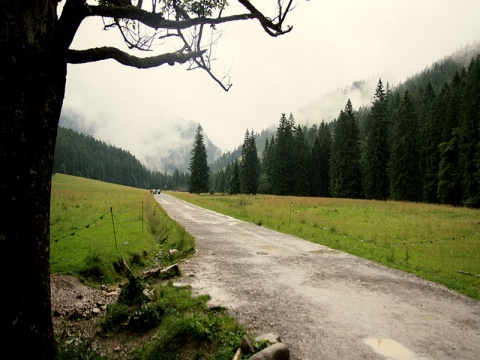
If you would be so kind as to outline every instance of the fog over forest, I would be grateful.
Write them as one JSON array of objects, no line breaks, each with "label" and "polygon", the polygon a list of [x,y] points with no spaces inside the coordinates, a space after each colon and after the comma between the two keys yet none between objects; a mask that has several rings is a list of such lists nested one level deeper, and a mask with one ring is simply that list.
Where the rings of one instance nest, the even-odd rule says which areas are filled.
[{"label": "fog over forest", "polygon": [[[137,157],[148,169],[172,174],[176,167],[181,172],[187,171],[195,130],[198,124],[195,119],[186,119],[179,117],[173,117],[167,120],[162,115],[158,115],[158,121],[146,126],[139,125],[133,133],[127,131],[119,126],[115,126],[115,122],[83,114],[80,109],[76,109],[66,106],[62,111],[61,125],[127,150]],[[262,128],[254,126],[253,130],[259,134],[263,130],[274,131],[282,112],[288,113],[292,112],[297,123],[309,126],[323,122],[329,122],[336,118],[345,105],[346,101],[350,99],[354,108],[367,107],[371,104],[378,78],[373,77],[368,79],[361,79],[319,96],[313,101],[298,105],[298,110],[288,109],[282,109],[280,104],[278,111],[271,115],[271,124]],[[392,83],[387,79],[382,79],[385,84],[393,88],[423,72],[427,71],[430,67],[451,57],[461,66],[467,66],[472,57],[480,52],[480,42],[476,42],[459,50],[453,54],[448,54],[442,59],[438,59],[429,66],[418,70],[407,78],[398,83]],[[209,136],[208,131],[204,129],[205,138],[210,163],[214,162],[222,154],[222,150]],[[238,141],[230,144],[229,150],[233,151],[241,145],[247,125],[238,132]],[[126,143],[130,146],[121,146]],[[252,126],[247,128],[252,131]]]}]

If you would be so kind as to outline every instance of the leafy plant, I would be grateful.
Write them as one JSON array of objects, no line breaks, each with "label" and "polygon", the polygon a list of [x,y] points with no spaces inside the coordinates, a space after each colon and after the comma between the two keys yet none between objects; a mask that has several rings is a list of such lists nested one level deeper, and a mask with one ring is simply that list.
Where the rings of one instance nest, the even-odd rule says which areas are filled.
[{"label": "leafy plant", "polygon": [[132,330],[142,332],[150,329],[160,324],[163,313],[162,309],[153,304],[149,303],[147,304],[143,304],[130,316],[129,321],[129,328]]},{"label": "leafy plant", "polygon": [[130,307],[127,305],[119,303],[114,303],[116,304],[111,304],[107,306],[107,311],[105,319],[101,322],[101,329],[103,334],[106,334],[119,331],[122,327],[128,320],[130,315]]},{"label": "leafy plant", "polygon": [[73,337],[67,336],[65,332],[60,339],[57,347],[59,360],[108,360],[107,356],[102,356],[96,353],[92,346],[91,341],[81,338],[83,337],[75,336]]}]

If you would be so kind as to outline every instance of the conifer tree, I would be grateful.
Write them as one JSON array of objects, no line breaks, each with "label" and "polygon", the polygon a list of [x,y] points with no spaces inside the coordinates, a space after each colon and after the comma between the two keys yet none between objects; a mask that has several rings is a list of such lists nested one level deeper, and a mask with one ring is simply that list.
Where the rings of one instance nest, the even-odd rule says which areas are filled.
[{"label": "conifer tree", "polygon": [[458,205],[462,204],[462,190],[461,183],[462,179],[459,162],[459,137],[460,109],[463,86],[462,82],[466,72],[461,73],[457,72],[453,78],[451,84],[445,83],[442,87],[440,94],[436,99],[434,111],[438,120],[437,124],[441,130],[441,142],[438,146],[439,156],[439,161],[437,178],[438,182],[437,189],[437,201],[443,204]]},{"label": "conifer tree", "polygon": [[330,196],[329,185],[330,187],[330,167],[331,145],[331,136],[329,127],[328,127],[323,120],[319,128],[312,148],[310,160],[310,192],[312,196],[317,196],[326,197]]},{"label": "conifer tree", "polygon": [[263,148],[260,161],[261,161],[261,172],[263,173],[267,172],[266,170],[268,166],[268,154],[270,145],[269,140],[270,139],[266,138],[264,148]]},{"label": "conifer tree", "polygon": [[273,193],[277,195],[290,195],[293,193],[294,179],[294,163],[295,163],[293,150],[293,135],[294,119],[292,113],[288,119],[287,119],[285,114],[282,114],[279,125],[277,128],[276,135],[273,157],[271,182]]},{"label": "conifer tree", "polygon": [[365,197],[369,199],[386,199],[388,194],[388,180],[387,167],[389,155],[388,142],[388,128],[387,97],[381,78],[377,85],[371,110],[366,126],[366,133],[363,151],[362,165],[363,173],[363,186]]},{"label": "conifer tree", "polygon": [[[419,106],[420,108],[418,120],[420,127],[421,168],[422,178],[422,200],[426,202],[437,202],[437,196],[438,174],[439,156],[438,146],[441,141],[442,127],[441,125],[445,116],[445,100],[441,97],[447,94],[442,92],[436,96],[432,86],[429,81],[420,96]],[[444,87],[443,91],[448,90]]]},{"label": "conifer tree", "polygon": [[196,130],[193,147],[191,151],[190,169],[189,190],[190,193],[200,193],[209,191],[209,169],[207,157],[207,152],[206,147],[204,141],[203,130],[200,124],[199,124]]},{"label": "conifer tree", "polygon": [[236,160],[235,158],[234,164],[233,162],[232,174],[229,181],[229,189],[228,191],[230,195],[235,195],[240,193],[240,169],[237,158]]},{"label": "conifer tree", "polygon": [[350,198],[357,198],[361,197],[361,180],[360,157],[359,134],[352,105],[349,98],[344,110],[341,110],[335,127],[335,131],[332,143],[330,162],[330,192],[333,197]]},{"label": "conifer tree", "polygon": [[211,177],[212,184],[211,189],[215,191],[215,192],[219,192],[224,193],[226,188],[225,181],[225,171],[224,169],[220,169],[212,176]]},{"label": "conifer tree", "polygon": [[447,142],[443,142],[439,145],[440,155],[440,159],[438,175],[438,187],[437,192],[438,198],[438,202],[442,204],[459,205],[462,203],[461,180],[459,173],[459,150],[458,127],[452,131],[452,137]]},{"label": "conifer tree", "polygon": [[269,145],[266,159],[263,163],[263,165],[270,181],[270,183],[273,176],[274,167],[273,164],[274,164],[275,150],[276,144],[274,136],[272,136]]},{"label": "conifer tree", "polygon": [[415,112],[413,102],[408,91],[406,90],[399,106],[395,113],[394,120],[392,138],[392,146],[389,164],[390,190],[390,197],[395,200],[408,201],[419,201],[421,198],[421,185],[420,160],[419,137],[418,126]]},{"label": "conifer tree", "polygon": [[261,163],[261,173],[259,179],[259,187],[258,191],[263,194],[271,194],[271,186],[270,179],[272,172],[273,154],[275,143],[273,135],[271,139],[272,140],[266,139],[264,148],[262,152]]},{"label": "conifer tree", "polygon": [[294,131],[294,147],[293,149],[295,161],[294,166],[294,183],[293,194],[299,196],[308,196],[310,191],[309,178],[309,155],[308,146],[301,126],[299,124]]},{"label": "conifer tree", "polygon": [[310,150],[313,146],[318,134],[319,129],[317,125],[318,124],[314,124],[305,132],[305,136]]},{"label": "conifer tree", "polygon": [[176,168],[175,167],[174,173],[172,177],[172,185],[174,189],[177,189],[179,187],[180,183],[180,174],[178,169]]},{"label": "conifer tree", "polygon": [[480,177],[479,172],[480,156],[479,152],[480,138],[479,128],[480,120],[480,54],[477,58],[472,60],[467,70],[462,97],[459,134],[459,162],[462,180],[463,203],[468,206],[473,207],[480,207]]},{"label": "conifer tree", "polygon": [[260,171],[260,160],[258,156],[255,137],[253,129],[251,133],[247,130],[245,134],[244,141],[242,148],[242,157],[240,165],[240,192],[246,194],[256,194],[258,190]]}]

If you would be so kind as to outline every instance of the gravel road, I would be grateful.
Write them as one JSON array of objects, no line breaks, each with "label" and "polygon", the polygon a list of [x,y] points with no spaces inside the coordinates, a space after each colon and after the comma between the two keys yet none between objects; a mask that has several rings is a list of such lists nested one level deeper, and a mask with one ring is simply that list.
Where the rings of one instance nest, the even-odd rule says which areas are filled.
[{"label": "gravel road", "polygon": [[454,292],[434,283],[423,280],[413,275],[390,269],[369,261],[288,235],[283,234],[198,207],[163,193],[154,197],[170,216],[196,238],[197,254],[181,266],[185,275],[181,281],[189,283],[197,293],[211,295],[211,304],[225,306],[234,317],[255,335],[267,332],[277,332],[290,348],[292,359],[314,360],[329,359],[390,359],[394,360],[437,359],[480,359],[480,302]]}]

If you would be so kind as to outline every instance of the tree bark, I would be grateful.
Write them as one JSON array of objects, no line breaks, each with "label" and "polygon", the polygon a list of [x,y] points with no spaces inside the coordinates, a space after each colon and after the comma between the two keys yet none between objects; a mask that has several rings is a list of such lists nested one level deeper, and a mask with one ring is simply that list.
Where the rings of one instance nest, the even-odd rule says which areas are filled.
[{"label": "tree bark", "polygon": [[32,353],[38,359],[57,359],[51,315],[50,276],[50,201],[52,168],[58,121],[65,91],[66,73],[65,53],[49,51],[51,36],[57,20],[55,0],[38,0],[33,1],[1,1],[0,30],[0,166],[2,173],[0,180],[0,211],[1,215],[0,240],[0,341],[2,349],[7,349],[18,358],[30,358]]}]

